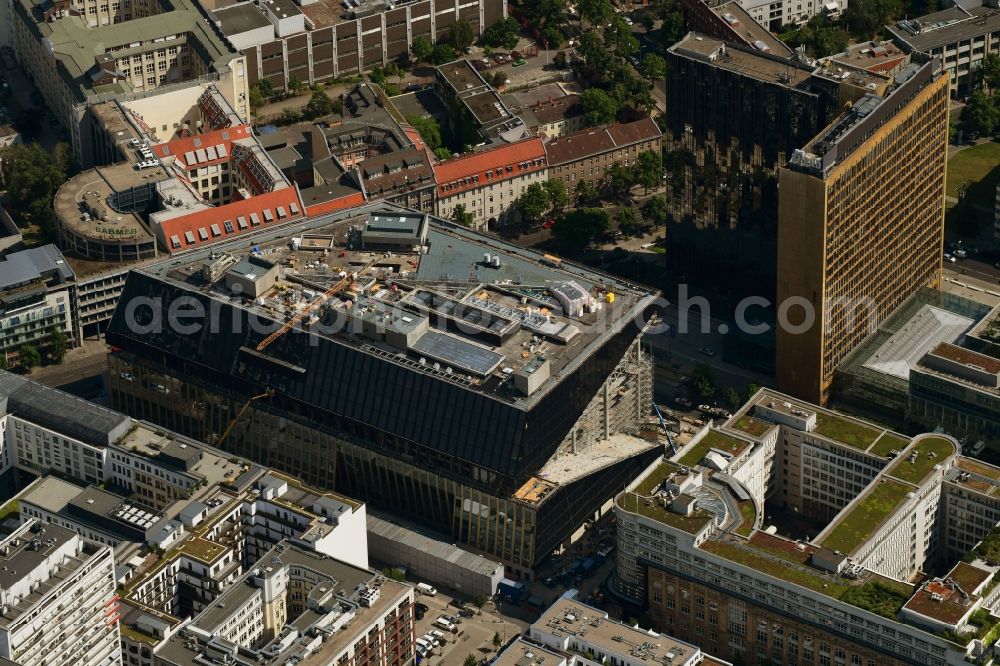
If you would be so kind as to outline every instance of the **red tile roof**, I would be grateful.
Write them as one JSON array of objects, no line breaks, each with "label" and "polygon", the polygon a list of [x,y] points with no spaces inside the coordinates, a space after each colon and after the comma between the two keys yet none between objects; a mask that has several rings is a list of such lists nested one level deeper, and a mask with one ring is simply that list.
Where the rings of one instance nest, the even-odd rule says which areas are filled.
[{"label": "red tile roof", "polygon": [[[160,158],[173,157],[184,163],[188,167],[229,162],[232,154],[231,145],[233,141],[253,137],[252,129],[247,125],[241,125],[220,129],[176,139],[153,146],[152,149],[155,155]],[[209,147],[213,148],[216,158],[210,158],[206,152]],[[218,149],[220,145],[224,146],[224,153],[220,154]]]},{"label": "red tile roof", "polygon": [[661,133],[655,122],[649,116],[630,123],[614,123],[607,127],[585,129],[566,136],[553,139],[545,145],[549,165],[564,164],[612,151],[617,148],[660,138]]},{"label": "red tile roof", "polygon": [[424,149],[424,143],[422,138],[419,133],[419,131],[411,127],[403,127],[403,131],[416,148],[420,149]]},{"label": "red tile roof", "polygon": [[545,148],[540,138],[534,137],[525,140],[462,156],[437,163],[434,167],[440,197],[448,197],[495,182],[544,169],[546,165]]},{"label": "red tile roof", "polygon": [[210,244],[302,217],[304,208],[297,189],[293,187],[288,187],[216,207],[201,210],[164,221],[157,232],[161,241],[170,253]]}]

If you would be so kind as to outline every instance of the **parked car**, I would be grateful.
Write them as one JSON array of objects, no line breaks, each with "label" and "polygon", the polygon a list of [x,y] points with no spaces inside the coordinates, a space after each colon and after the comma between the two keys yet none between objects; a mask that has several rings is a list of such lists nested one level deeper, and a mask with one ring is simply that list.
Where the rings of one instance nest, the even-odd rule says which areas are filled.
[{"label": "parked car", "polygon": [[699,348],[699,352],[704,355],[711,357],[715,355],[715,351],[711,347],[706,346]]},{"label": "parked car", "polygon": [[953,254],[958,259],[965,259],[968,255],[967,251],[963,249],[956,249]]},{"label": "parked car", "polygon": [[513,62],[512,67],[517,67],[526,64],[526,60],[522,58],[519,58]]},{"label": "parked car", "polygon": [[678,397],[673,401],[677,404],[689,410],[692,407],[693,403],[691,400],[685,397]]},{"label": "parked car", "polygon": [[954,263],[957,261],[955,257],[951,254],[949,253],[945,253],[943,257],[944,261],[947,262]]}]

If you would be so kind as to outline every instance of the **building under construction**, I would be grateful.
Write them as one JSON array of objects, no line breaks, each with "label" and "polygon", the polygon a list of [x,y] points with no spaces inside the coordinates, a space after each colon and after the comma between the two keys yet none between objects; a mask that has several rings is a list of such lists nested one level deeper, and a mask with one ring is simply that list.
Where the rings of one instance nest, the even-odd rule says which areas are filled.
[{"label": "building under construction", "polygon": [[[426,215],[385,204],[373,204],[282,229],[267,230],[252,239],[191,253],[176,261],[131,272],[107,337],[116,348],[110,359],[110,397],[118,409],[294,474],[309,483],[348,493],[382,509],[450,532],[455,540],[504,561],[510,574],[530,574],[535,565],[574,536],[582,525],[608,507],[613,494],[662,451],[648,425],[652,399],[651,363],[640,342],[656,294],[639,286],[506,243]],[[206,315],[172,321],[179,310]]]}]

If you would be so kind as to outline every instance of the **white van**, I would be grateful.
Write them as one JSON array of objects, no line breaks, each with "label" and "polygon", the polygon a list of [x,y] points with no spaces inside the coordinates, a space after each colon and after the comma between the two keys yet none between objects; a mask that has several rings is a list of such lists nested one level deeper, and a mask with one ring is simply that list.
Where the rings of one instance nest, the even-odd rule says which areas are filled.
[{"label": "white van", "polygon": [[447,642],[446,635],[439,630],[435,629],[430,632],[430,635],[439,640],[443,644]]},{"label": "white van", "polygon": [[449,632],[455,632],[455,625],[443,617],[439,617],[434,624],[439,627]]},{"label": "white van", "polygon": [[416,591],[421,594],[433,597],[437,595],[437,590],[429,584],[425,583],[418,583],[416,586]]},{"label": "white van", "polygon": [[428,641],[423,638],[417,637],[415,641],[417,645],[428,653],[431,653],[433,649],[433,645]]}]

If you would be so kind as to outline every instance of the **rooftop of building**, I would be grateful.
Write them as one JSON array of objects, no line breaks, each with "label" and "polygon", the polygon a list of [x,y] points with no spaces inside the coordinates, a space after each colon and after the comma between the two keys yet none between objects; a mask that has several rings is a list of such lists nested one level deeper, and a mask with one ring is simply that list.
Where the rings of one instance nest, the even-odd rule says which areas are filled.
[{"label": "rooftop of building", "polygon": [[[68,14],[50,21],[44,20],[43,7],[48,0],[18,0],[17,6],[34,20],[35,27],[48,44],[53,54],[65,69],[66,75],[76,82],[83,98],[102,88],[95,87],[89,73],[94,69],[98,57],[113,51],[116,58],[130,54],[134,48],[138,52],[149,48],[146,44],[171,36],[183,36],[198,43],[197,53],[216,71],[226,68],[236,53],[211,22],[206,20],[202,11],[192,0],[172,0],[168,11],[138,19],[92,28],[88,26],[86,17]],[[112,92],[128,92],[129,86],[125,81],[119,81]]]},{"label": "rooftop of building", "polygon": [[221,23],[221,30],[228,36],[234,35],[270,26],[270,22],[253,2],[242,2],[237,4],[212,11],[213,16]]},{"label": "rooftop of building", "polygon": [[577,161],[592,156],[609,152],[621,147],[658,139],[661,133],[655,122],[649,116],[639,120],[627,123],[613,123],[607,127],[589,128],[567,135],[555,138],[545,144],[545,152],[549,166],[560,165]]},{"label": "rooftop of building", "polygon": [[518,110],[531,107],[539,104],[559,99],[568,95],[576,95],[576,93],[567,93],[563,84],[556,82],[550,82],[537,85],[527,89],[505,92],[503,96],[509,108]]},{"label": "rooftop of building", "polygon": [[131,418],[70,394],[5,371],[0,371],[0,396],[6,400],[5,413],[19,417],[36,424],[42,425],[89,444],[108,445],[126,432],[133,425]]},{"label": "rooftop of building", "polygon": [[730,28],[740,39],[759,51],[780,56],[786,56],[791,54],[791,49],[755,20],[742,6],[737,0],[715,4],[711,8]]},{"label": "rooftop of building", "polygon": [[[195,616],[186,628],[175,634],[158,648],[157,655],[169,664],[216,663],[214,655],[219,655],[218,647],[225,649],[233,644],[210,633],[240,609],[258,590],[252,581],[256,577],[266,577],[282,566],[309,571],[321,577],[317,584],[323,587],[309,593],[342,597],[347,604],[342,607],[331,600],[322,600],[322,606],[309,608],[296,617],[290,617],[273,641],[257,649],[253,646],[242,646],[241,655],[253,654],[254,663],[273,665],[298,664],[313,666],[329,663],[371,629],[371,622],[385,614],[392,606],[400,604],[413,591],[409,586],[388,579],[371,572],[282,541],[268,552],[239,580],[228,588],[200,613]],[[328,625],[332,619],[343,623],[339,630],[316,633],[316,628]],[[362,603],[361,598],[373,589],[378,592],[376,600]],[[345,622],[343,612],[350,610],[354,615]],[[217,649],[205,651],[208,641]]]},{"label": "rooftop of building", "polygon": [[61,185],[54,198],[53,206],[61,222],[78,235],[102,241],[117,241],[130,244],[149,242],[154,239],[141,215],[134,212],[122,212],[114,208],[118,193],[125,192],[133,188],[167,179],[169,175],[160,165],[138,168],[135,162],[123,162],[117,164],[89,169],[74,176]]},{"label": "rooftop of building", "polygon": [[540,138],[530,138],[514,143],[501,145],[486,151],[469,153],[434,163],[434,169],[439,195],[451,197],[465,191],[487,186],[491,183],[515,178],[521,175],[538,171],[545,167],[546,148]]},{"label": "rooftop of building", "polygon": [[530,109],[539,124],[549,124],[582,115],[583,111],[580,95],[572,94],[536,102]]},{"label": "rooftop of building", "polygon": [[6,255],[0,262],[0,293],[42,281],[48,282],[54,278],[57,283],[71,282],[75,280],[75,275],[58,247],[52,244],[26,249]]},{"label": "rooftop of building", "polygon": [[431,534],[426,528],[407,521],[402,521],[394,517],[390,520],[375,516],[369,510],[366,514],[368,532],[423,553],[427,553],[454,566],[477,575],[491,576],[504,566],[500,563],[451,544],[450,536]]},{"label": "rooftop of building", "polygon": [[566,655],[554,650],[533,642],[524,636],[519,636],[508,645],[493,661],[493,666],[564,666],[567,661]]},{"label": "rooftop of building", "polygon": [[958,562],[944,578],[935,578],[924,582],[903,607],[905,611],[923,616],[951,626],[957,626],[972,611],[980,597],[978,593],[982,585],[993,576],[994,572],[963,562]]},{"label": "rooftop of building", "polygon": [[[337,327],[311,333],[476,392],[480,392],[527,409],[602,346],[611,332],[625,326],[652,300],[654,293],[638,285],[514,245],[435,218],[430,219],[426,249],[420,253],[371,254],[348,244],[352,228],[360,229],[369,216],[404,210],[383,202],[308,220],[292,229],[265,230],[253,237],[254,244],[268,260],[281,266],[276,288],[255,301],[235,302],[220,282],[206,284],[201,276],[210,260],[208,250],[186,253],[181,260],[138,269],[177,286],[254,312],[265,320],[283,321],[285,313],[302,310],[314,297],[341,279],[339,272],[359,273],[356,281],[330,303],[330,316],[338,310],[346,314],[346,300],[362,315],[369,306],[386,305],[394,312],[392,325],[411,336],[404,340],[384,340],[368,335],[348,335]],[[540,354],[549,361],[550,377],[527,396],[513,386],[515,372]],[[464,336],[438,329],[439,321],[416,339],[412,330],[428,318],[428,307],[444,307],[465,324]],[[233,256],[233,264],[252,250],[245,242],[212,247],[214,252]],[[326,240],[324,244],[290,242],[305,235]],[[288,355],[277,342],[266,354]],[[316,247],[329,250],[328,254],[317,254]]]},{"label": "rooftop of building", "polygon": [[[0,628],[6,627],[29,611],[51,591],[66,581],[92,555],[98,552],[98,548],[85,542],[72,530],[53,524],[32,521],[23,525],[0,542],[0,593],[3,597],[2,612],[0,616]],[[54,557],[58,558],[52,563],[58,566],[48,567],[45,562]],[[67,544],[76,540],[77,547],[67,551]]]},{"label": "rooftop of building", "polygon": [[905,61],[907,55],[890,40],[865,42],[848,46],[844,51],[830,57],[835,62],[877,73],[891,73]]},{"label": "rooftop of building", "polygon": [[691,513],[686,515],[672,511],[670,507],[664,506],[658,495],[665,481],[680,486],[687,475],[682,466],[672,462],[664,461],[657,465],[630,490],[618,495],[617,502],[621,508],[691,534],[699,533],[712,523],[715,517],[713,513],[696,507]]},{"label": "rooftop of building", "polygon": [[894,74],[890,82],[881,88],[876,87],[855,101],[802,148],[794,151],[788,164],[790,168],[803,171],[822,178],[829,176],[836,165],[841,164],[870,138],[873,132],[893,119],[920,92],[948,75],[939,60],[913,56],[910,61]]},{"label": "rooftop of building", "polygon": [[944,10],[913,19],[901,20],[887,28],[897,40],[901,41],[913,50],[927,52],[956,43],[963,42],[1000,30],[1000,10],[985,6],[964,7],[957,4]]},{"label": "rooftop of building", "polygon": [[721,40],[698,33],[691,32],[668,49],[673,54],[713,63],[717,67],[762,81],[790,88],[804,88],[811,77],[813,68],[746,48],[738,48]]},{"label": "rooftop of building", "polygon": [[884,341],[863,363],[863,367],[908,381],[910,370],[917,365],[924,355],[944,342],[953,342],[961,338],[974,324],[973,319],[928,304],[922,306],[907,322]]},{"label": "rooftop of building", "polygon": [[532,629],[558,636],[574,637],[583,645],[603,648],[610,653],[627,655],[630,662],[647,664],[651,666],[671,663],[686,664],[701,651],[698,647],[667,635],[644,630],[610,619],[606,612],[586,605],[573,599],[561,598],[553,603],[534,623]]}]

